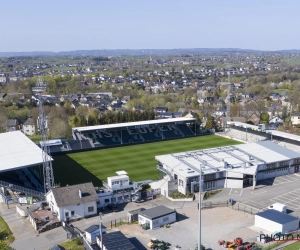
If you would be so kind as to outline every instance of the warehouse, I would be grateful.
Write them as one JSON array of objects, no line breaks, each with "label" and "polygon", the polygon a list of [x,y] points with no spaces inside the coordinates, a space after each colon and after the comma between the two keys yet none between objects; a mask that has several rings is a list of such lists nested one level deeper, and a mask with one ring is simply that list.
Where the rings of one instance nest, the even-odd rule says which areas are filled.
[{"label": "warehouse", "polygon": [[199,188],[200,167],[202,174],[202,190],[210,190],[224,188],[243,188],[249,186],[256,187],[256,181],[299,172],[300,158],[300,154],[270,141],[259,141],[261,142],[213,148],[173,154],[156,156],[155,158],[158,162],[157,168],[161,176],[167,179],[168,183],[161,188],[161,194],[167,196],[171,191],[175,191],[174,186],[180,192],[184,194],[188,192],[193,193],[198,192]]},{"label": "warehouse", "polygon": [[156,207],[139,212],[138,221],[139,219],[139,224],[146,225],[147,225],[146,229],[147,228],[153,229],[162,227],[163,226],[171,223],[176,222],[176,211],[171,209],[164,206],[158,206]]},{"label": "warehouse", "polygon": [[299,225],[299,219],[285,213],[274,210],[266,210],[255,215],[255,226],[263,229],[269,231],[269,233],[276,232],[286,233],[294,230],[298,229]]}]

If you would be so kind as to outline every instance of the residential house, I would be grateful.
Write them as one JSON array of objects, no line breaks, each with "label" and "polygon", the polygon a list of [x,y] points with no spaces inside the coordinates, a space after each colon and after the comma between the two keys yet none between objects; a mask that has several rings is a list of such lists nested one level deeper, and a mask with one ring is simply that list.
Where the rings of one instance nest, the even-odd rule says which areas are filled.
[{"label": "residential house", "polygon": [[53,212],[57,214],[57,218],[61,221],[69,221],[92,216],[97,215],[97,202],[99,199],[92,182],[87,183],[61,187],[51,189],[45,196],[51,210]]},{"label": "residential house", "polygon": [[225,102],[222,100],[218,100],[220,99],[216,100],[213,102],[214,106],[218,107],[222,107],[225,106]]},{"label": "residential house", "polygon": [[30,117],[24,122],[23,127],[22,129],[24,134],[29,136],[34,135],[35,135],[35,124],[32,118],[33,117]]},{"label": "residential house", "polygon": [[272,93],[271,92],[270,97],[273,101],[279,101],[281,96],[280,95],[279,93]]},{"label": "residential house", "polygon": [[300,112],[298,111],[294,111],[293,113],[292,111],[291,117],[291,121],[292,125],[299,125],[300,123]]},{"label": "residential house", "polygon": [[269,119],[269,124],[279,124],[279,125],[284,123],[283,119],[282,119],[277,116],[270,116]]},{"label": "residential house", "polygon": [[247,119],[247,121],[249,121],[253,122],[254,125],[256,125],[260,124],[260,118],[256,113],[252,113]]},{"label": "residential house", "polygon": [[242,92],[242,96],[241,94],[242,98],[250,99],[248,98],[253,98],[253,95],[249,92],[244,92],[243,94]]},{"label": "residential house", "polygon": [[121,100],[122,104],[127,104],[130,100],[130,96],[123,96],[123,98]]},{"label": "residential house", "polygon": [[12,132],[15,131],[20,130],[20,124],[18,120],[19,119],[13,118],[15,119],[8,119],[6,122],[7,130],[8,132]]},{"label": "residential house", "polygon": [[218,117],[219,116],[225,116],[226,114],[226,108],[218,108],[214,113],[214,115]]},{"label": "residential house", "polygon": [[155,108],[154,111],[158,113],[164,112],[168,112],[168,108],[166,107],[159,106]]}]

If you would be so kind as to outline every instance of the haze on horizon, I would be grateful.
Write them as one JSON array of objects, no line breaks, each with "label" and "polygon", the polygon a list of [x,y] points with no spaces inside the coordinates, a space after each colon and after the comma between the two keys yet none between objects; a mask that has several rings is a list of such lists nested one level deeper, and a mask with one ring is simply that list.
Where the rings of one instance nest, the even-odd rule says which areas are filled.
[{"label": "haze on horizon", "polygon": [[300,1],[292,0],[285,1],[271,0],[256,0],[250,1],[228,0],[224,1],[220,0],[205,1],[201,0],[171,0],[161,1],[157,0],[147,1],[134,0],[126,1],[119,0],[111,1],[101,1],[97,0],[83,1],[74,0],[60,1],[56,0],[44,2],[33,0],[28,1],[16,0],[14,1],[2,1],[1,6],[2,11],[0,18],[2,24],[0,46],[0,52],[59,51],[115,49],[163,49],[186,48],[234,48],[264,50],[300,49],[300,33],[298,32]]}]

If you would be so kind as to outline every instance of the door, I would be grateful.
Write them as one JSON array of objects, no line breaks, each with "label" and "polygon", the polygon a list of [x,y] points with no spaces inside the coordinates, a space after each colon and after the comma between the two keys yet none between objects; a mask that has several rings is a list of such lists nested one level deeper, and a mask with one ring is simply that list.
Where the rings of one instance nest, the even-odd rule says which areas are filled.
[{"label": "door", "polygon": [[294,174],[295,173],[299,172],[299,166],[295,166],[294,170]]}]

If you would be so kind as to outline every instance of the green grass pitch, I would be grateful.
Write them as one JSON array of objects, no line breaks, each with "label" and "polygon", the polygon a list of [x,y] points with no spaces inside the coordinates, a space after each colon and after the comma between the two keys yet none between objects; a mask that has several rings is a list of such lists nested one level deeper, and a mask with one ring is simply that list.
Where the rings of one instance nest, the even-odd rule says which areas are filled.
[{"label": "green grass pitch", "polygon": [[157,180],[158,176],[158,172],[156,168],[156,163],[155,156],[159,155],[175,153],[208,148],[239,144],[240,142],[213,135],[206,135],[208,136],[203,136],[180,139],[135,145],[113,148],[90,151],[58,156],[54,156],[53,168],[56,184],[60,183],[63,186],[67,184],[71,185],[81,183],[92,181],[95,186],[101,186],[101,180],[106,181],[107,177],[116,175],[115,171],[125,170],[132,181],[149,180]]}]

